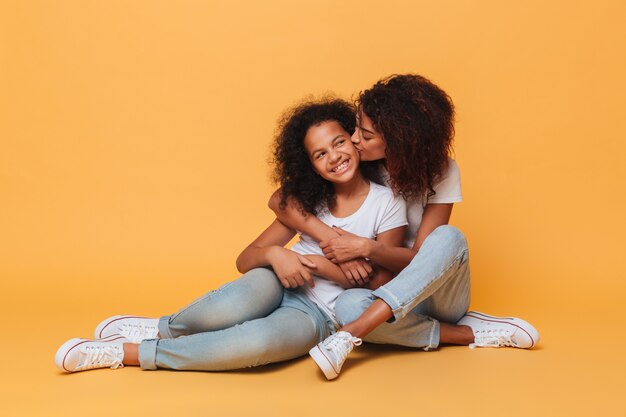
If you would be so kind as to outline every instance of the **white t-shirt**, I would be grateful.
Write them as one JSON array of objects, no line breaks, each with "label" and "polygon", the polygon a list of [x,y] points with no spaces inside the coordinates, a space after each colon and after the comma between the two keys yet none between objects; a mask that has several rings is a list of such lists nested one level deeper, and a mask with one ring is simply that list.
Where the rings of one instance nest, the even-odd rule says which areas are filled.
[{"label": "white t-shirt", "polygon": [[[450,159],[447,170],[434,185],[433,188],[436,194],[428,198],[412,199],[407,202],[407,219],[409,225],[406,232],[403,246],[409,248],[413,246],[415,242],[417,232],[421,224],[424,211],[427,204],[434,204],[454,203],[462,201],[460,174],[458,166],[454,160]],[[387,180],[386,174],[384,179]]]},{"label": "white t-shirt", "polygon": [[[317,217],[327,225],[339,227],[356,235],[372,239],[379,234],[389,230],[407,225],[406,204],[402,198],[394,195],[390,188],[370,182],[370,189],[366,198],[358,210],[349,216],[342,218],[335,217],[327,210],[320,212]],[[302,287],[309,298],[331,318],[335,320],[334,308],[337,297],[344,289],[334,282],[314,276],[315,287],[312,289],[306,286]],[[291,250],[304,255],[323,255],[318,242],[306,234],[301,233],[299,242],[292,246]]]}]

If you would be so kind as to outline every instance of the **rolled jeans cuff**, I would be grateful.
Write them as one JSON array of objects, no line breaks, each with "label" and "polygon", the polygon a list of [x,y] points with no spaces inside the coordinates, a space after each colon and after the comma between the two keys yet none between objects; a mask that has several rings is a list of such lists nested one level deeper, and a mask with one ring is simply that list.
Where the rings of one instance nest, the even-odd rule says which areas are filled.
[{"label": "rolled jeans cuff", "polygon": [[149,339],[141,342],[138,349],[138,354],[140,366],[143,370],[157,370],[156,361],[156,354],[158,339]]},{"label": "rolled jeans cuff", "polygon": [[165,339],[174,338],[174,337],[170,331],[169,326],[169,324],[170,316],[164,316],[159,319],[158,325],[159,333],[159,334],[162,339]]},{"label": "rolled jeans cuff", "polygon": [[408,312],[402,306],[400,301],[393,293],[383,286],[379,287],[379,288],[372,292],[373,296],[381,299],[392,309],[393,317],[387,322],[392,323],[401,319],[405,317]]},{"label": "rolled jeans cuff", "polygon": [[440,340],[440,324],[438,320],[432,319],[433,325],[431,328],[429,338],[429,344],[423,348],[424,351],[428,351],[433,350],[438,348]]}]

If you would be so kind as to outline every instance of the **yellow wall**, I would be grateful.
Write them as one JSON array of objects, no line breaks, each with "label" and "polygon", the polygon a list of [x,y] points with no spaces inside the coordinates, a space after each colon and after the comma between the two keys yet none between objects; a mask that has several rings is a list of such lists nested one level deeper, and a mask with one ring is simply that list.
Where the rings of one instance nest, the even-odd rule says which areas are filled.
[{"label": "yellow wall", "polygon": [[[392,2],[384,8],[369,2],[212,2],[66,1],[62,2],[12,2],[2,7],[1,181],[2,215],[0,219],[3,286],[53,289],[97,275],[136,289],[173,282],[182,288],[206,280],[219,282],[232,278],[236,253],[272,218],[264,206],[270,189],[267,160],[274,124],[280,111],[305,95],[334,91],[346,98],[391,73],[420,72],[444,87],[456,102],[458,112],[456,156],[462,169],[465,202],[455,208],[453,223],[465,230],[470,240],[475,283],[474,302],[526,309],[528,300],[549,311],[573,300],[618,296],[624,289],[624,266],[618,260],[623,249],[626,167],[623,134],[617,127],[624,108],[626,61],[622,42],[624,9],[621,2],[602,2],[592,7],[572,3],[432,2]],[[516,293],[503,304],[494,296],[511,289]]]},{"label": "yellow wall", "polygon": [[235,277],[234,257],[272,218],[265,204],[271,189],[267,160],[275,122],[283,109],[306,95],[333,91],[346,98],[391,73],[415,72],[426,75],[450,93],[458,108],[456,156],[461,168],[465,201],[455,207],[452,223],[465,230],[470,242],[473,276],[473,306],[495,312],[524,315],[542,323],[540,318],[572,313],[615,314],[626,289],[623,256],[626,231],[626,145],[621,127],[626,97],[625,11],[623,1],[576,2],[564,1],[310,1],[3,1],[0,5],[0,276],[4,310],[34,301],[43,310],[71,312],[100,309],[99,317],[119,310],[153,315],[170,311],[208,288]]}]

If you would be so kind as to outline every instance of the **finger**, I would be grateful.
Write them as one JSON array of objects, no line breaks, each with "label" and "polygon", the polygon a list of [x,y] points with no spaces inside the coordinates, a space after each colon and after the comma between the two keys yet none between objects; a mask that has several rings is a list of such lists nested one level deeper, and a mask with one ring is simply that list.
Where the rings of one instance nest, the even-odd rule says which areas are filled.
[{"label": "finger", "polygon": [[358,267],[357,266],[353,272],[353,275],[359,286],[363,286],[365,283],[364,277],[361,274],[363,270],[364,273],[364,269]]},{"label": "finger", "polygon": [[314,280],[311,275],[308,271],[303,271],[301,274],[304,280],[310,288],[314,288],[315,286]]},{"label": "finger", "polygon": [[323,249],[328,246],[330,241],[326,240],[328,241],[322,241],[319,243],[319,247],[322,249]]},{"label": "finger", "polygon": [[355,261],[359,268],[363,268],[369,276],[373,271],[373,268],[369,262],[363,259],[356,259]]},{"label": "finger", "polygon": [[350,283],[352,285],[356,285],[356,281],[353,275],[352,274],[351,270],[347,269],[345,271],[344,269],[344,274]]},{"label": "finger", "polygon": [[280,281],[283,287],[288,289],[289,287],[290,289],[290,284],[288,280],[281,278],[280,277]]},{"label": "finger", "polygon": [[301,264],[307,267],[311,268],[315,268],[317,267],[315,263],[308,259],[304,256],[298,254],[298,259],[300,260]]},{"label": "finger", "polygon": [[363,266],[359,265],[357,267],[358,274],[359,273],[363,283],[362,285],[367,284],[365,283],[369,282],[369,275],[368,273]]},{"label": "finger", "polygon": [[298,287],[297,281],[296,281],[294,277],[289,277],[289,281],[291,286],[290,288],[294,288],[294,289]]},{"label": "finger", "polygon": [[323,248],[322,247],[322,252],[326,255],[330,254],[331,252],[332,254],[332,248],[328,245]]},{"label": "finger", "polygon": [[359,286],[360,287],[364,285],[365,284],[363,280],[362,280],[360,276],[356,279],[355,284],[355,286]]},{"label": "finger", "polygon": [[305,281],[301,275],[297,275],[293,277],[297,285],[297,287],[303,286],[305,282]]}]

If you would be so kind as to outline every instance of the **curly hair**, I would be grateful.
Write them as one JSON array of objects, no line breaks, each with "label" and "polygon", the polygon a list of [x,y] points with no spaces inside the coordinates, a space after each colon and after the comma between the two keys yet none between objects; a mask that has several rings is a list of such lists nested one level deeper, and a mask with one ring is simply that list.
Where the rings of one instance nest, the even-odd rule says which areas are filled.
[{"label": "curly hair", "polygon": [[391,75],[379,81],[371,88],[361,92],[356,102],[359,111],[363,112],[372,120],[375,130],[381,133],[386,143],[386,161],[389,174],[389,186],[406,199],[430,197],[435,194],[433,186],[447,167],[454,137],[454,106],[450,97],[441,89],[425,77],[415,74]]},{"label": "curly hair", "polygon": [[[332,183],[322,178],[315,171],[304,146],[304,140],[309,128],[316,126],[327,121],[337,121],[350,135],[355,131],[356,115],[354,106],[346,101],[331,97],[327,97],[319,100],[305,101],[286,111],[279,120],[277,132],[273,149],[273,157],[274,169],[273,180],[280,185],[280,204],[281,210],[285,208],[290,197],[299,203],[301,212],[316,215],[321,208],[332,209],[336,203],[334,187]],[[361,162],[360,167],[361,172],[365,178],[380,183],[379,170],[379,164]]]}]

